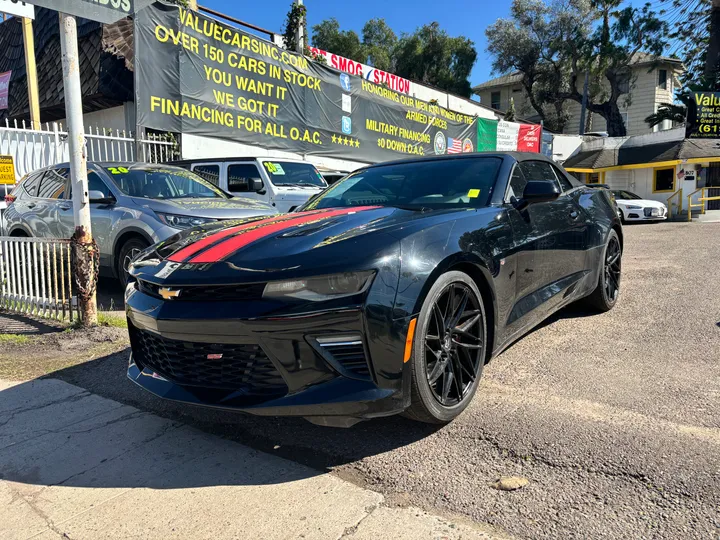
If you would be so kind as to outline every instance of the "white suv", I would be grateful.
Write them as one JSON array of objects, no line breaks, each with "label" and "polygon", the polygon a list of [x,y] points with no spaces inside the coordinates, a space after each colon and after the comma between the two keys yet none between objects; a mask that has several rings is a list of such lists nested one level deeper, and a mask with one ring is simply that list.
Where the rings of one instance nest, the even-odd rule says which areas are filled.
[{"label": "white suv", "polygon": [[179,161],[172,164],[188,169],[224,190],[234,195],[258,200],[270,204],[280,212],[291,212],[309,199],[326,188],[328,184],[313,164],[305,161],[284,158],[254,157],[241,158],[197,159]]}]

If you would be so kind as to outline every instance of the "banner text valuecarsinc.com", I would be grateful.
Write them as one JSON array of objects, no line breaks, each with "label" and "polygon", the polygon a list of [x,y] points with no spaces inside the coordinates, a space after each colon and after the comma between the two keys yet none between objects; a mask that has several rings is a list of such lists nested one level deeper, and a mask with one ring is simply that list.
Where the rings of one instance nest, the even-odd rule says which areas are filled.
[{"label": "banner text valuecarsinc.com", "polygon": [[476,117],[452,111],[349,74],[339,72],[194,12],[160,3],[139,11],[136,25],[138,54],[136,62],[139,124],[149,128],[224,138],[267,148],[371,162],[376,162],[411,155],[441,154],[448,150],[448,141],[460,141],[465,152],[477,148]]}]

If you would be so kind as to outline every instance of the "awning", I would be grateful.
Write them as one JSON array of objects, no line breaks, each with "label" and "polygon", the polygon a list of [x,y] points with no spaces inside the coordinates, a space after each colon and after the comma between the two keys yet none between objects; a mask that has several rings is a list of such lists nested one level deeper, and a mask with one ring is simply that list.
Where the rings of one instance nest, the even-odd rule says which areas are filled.
[{"label": "awning", "polygon": [[720,162],[720,140],[684,139],[674,141],[645,145],[621,146],[617,148],[602,148],[594,150],[581,151],[567,159],[563,164],[564,168],[571,172],[597,172],[610,170],[633,169],[675,165],[687,163]]}]

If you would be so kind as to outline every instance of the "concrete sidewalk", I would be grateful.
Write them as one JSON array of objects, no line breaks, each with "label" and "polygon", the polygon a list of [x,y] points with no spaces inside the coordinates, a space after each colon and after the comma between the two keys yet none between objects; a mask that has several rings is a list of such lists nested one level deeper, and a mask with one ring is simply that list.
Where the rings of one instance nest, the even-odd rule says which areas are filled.
[{"label": "concrete sidewalk", "polygon": [[343,539],[480,539],[501,538],[499,534],[474,524],[431,515],[415,508],[397,508],[386,506],[380,494],[280,458],[265,454],[186,426],[95,395],[59,380],[47,379],[13,385],[0,382],[0,538],[134,538]]}]

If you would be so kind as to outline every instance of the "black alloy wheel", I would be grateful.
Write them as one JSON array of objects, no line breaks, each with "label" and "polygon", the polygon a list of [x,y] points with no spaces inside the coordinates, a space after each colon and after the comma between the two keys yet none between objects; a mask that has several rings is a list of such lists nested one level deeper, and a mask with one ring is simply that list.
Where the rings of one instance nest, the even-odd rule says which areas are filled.
[{"label": "black alloy wheel", "polygon": [[616,302],[620,291],[621,263],[621,247],[616,234],[609,239],[605,254],[604,273],[605,273],[604,286],[607,299],[614,303]]},{"label": "black alloy wheel", "polygon": [[619,299],[622,267],[622,249],[619,237],[615,230],[610,230],[602,256],[598,282],[595,289],[583,302],[590,307],[601,312],[606,312],[613,308]]},{"label": "black alloy wheel", "polygon": [[417,420],[433,423],[447,423],[460,414],[470,402],[476,391],[485,361],[486,353],[486,325],[485,312],[481,296],[476,285],[468,275],[460,272],[449,272],[440,277],[428,294],[419,317],[414,343],[413,360],[413,390],[411,407],[406,411],[406,415]]}]

